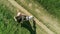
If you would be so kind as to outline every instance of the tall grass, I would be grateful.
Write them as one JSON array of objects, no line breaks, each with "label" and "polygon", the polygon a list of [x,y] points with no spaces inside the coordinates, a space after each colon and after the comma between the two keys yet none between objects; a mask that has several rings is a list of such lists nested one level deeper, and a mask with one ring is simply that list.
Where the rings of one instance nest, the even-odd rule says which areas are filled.
[{"label": "tall grass", "polygon": [[[0,34],[30,34],[31,31],[29,31],[29,29],[28,29],[29,25],[27,25],[28,27],[26,27],[26,25],[24,24],[25,26],[24,27],[21,27],[21,24],[15,21],[13,17],[16,15],[16,10],[18,9],[11,5],[7,0],[4,0],[4,1],[2,0],[0,1]],[[24,23],[26,23],[25,21]],[[2,2],[4,2],[2,3]],[[28,22],[27,22],[28,23]],[[22,25],[23,26],[23,25]],[[26,28],[25,27],[26,27]]]},{"label": "tall grass", "polygon": [[4,4],[0,4],[0,34],[14,34],[14,33],[17,29],[16,24],[17,26],[17,22],[14,21],[13,16],[14,15],[10,9],[6,6]]},{"label": "tall grass", "polygon": [[57,16],[60,20],[60,0],[34,0],[36,1],[42,5],[48,12],[49,13],[55,16],[56,18]]},{"label": "tall grass", "polygon": [[[45,0],[43,1],[43,0],[40,0],[39,1],[37,0],[33,2],[33,0],[28,3],[28,0],[25,0],[21,2],[22,1],[16,0],[21,6],[24,7],[26,10],[28,10],[30,13],[33,14],[36,18],[38,18],[39,20],[44,21],[42,23],[47,26],[47,28],[49,28],[51,31],[54,32],[55,34],[59,34],[60,31],[59,29],[60,27],[58,27],[60,23],[58,21],[56,22],[54,21],[56,19],[52,20],[53,18],[56,18],[56,17],[59,18],[59,15],[60,15],[59,10],[57,10],[57,8],[56,8],[57,6],[53,5],[55,2],[53,0],[50,0],[50,1],[49,0]],[[47,21],[43,20],[40,18],[41,17],[41,14],[43,14],[43,13],[40,14],[40,13],[35,12],[34,8],[35,9],[35,5],[34,4],[37,4],[39,9],[39,6],[41,7],[40,5],[42,5],[44,9],[45,8],[47,11],[46,11],[48,14],[50,13],[52,16],[56,16],[52,18],[50,21],[50,18],[48,18],[48,16],[46,17]],[[32,8],[29,7],[29,3],[32,3]],[[40,12],[45,12],[45,11],[43,11],[43,10],[41,11],[42,8],[40,10]],[[45,16],[42,16],[43,17],[45,18],[46,15],[44,14]],[[45,33],[42,30],[41,32]],[[49,5],[48,3],[51,2]],[[54,24],[56,24],[55,26]],[[56,28],[53,27],[56,27]],[[36,2],[37,1],[37,3]],[[57,3],[57,4],[59,4]],[[39,5],[39,4],[41,4]],[[48,1],[49,1],[49,2]],[[53,1],[53,2],[52,1]],[[23,2],[24,2],[24,3]],[[53,2],[54,2],[54,3]],[[37,3],[38,3],[38,4]],[[59,8],[59,7],[58,7]],[[58,13],[57,13],[58,12]],[[48,19],[47,18],[48,18]],[[49,20],[49,21],[48,20]],[[60,20],[59,20],[60,21]],[[54,22],[53,21],[54,21]],[[56,24],[57,23],[57,24]],[[57,26],[57,27],[56,26]],[[58,28],[57,27],[58,27]],[[56,28],[57,28],[57,29]],[[59,30],[59,31],[58,30]]]}]

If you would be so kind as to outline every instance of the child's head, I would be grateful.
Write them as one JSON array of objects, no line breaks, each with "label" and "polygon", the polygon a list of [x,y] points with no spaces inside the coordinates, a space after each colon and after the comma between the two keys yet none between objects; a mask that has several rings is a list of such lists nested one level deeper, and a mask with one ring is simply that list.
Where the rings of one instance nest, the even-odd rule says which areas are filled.
[{"label": "child's head", "polygon": [[19,12],[18,11],[17,16],[20,16],[21,13]]}]

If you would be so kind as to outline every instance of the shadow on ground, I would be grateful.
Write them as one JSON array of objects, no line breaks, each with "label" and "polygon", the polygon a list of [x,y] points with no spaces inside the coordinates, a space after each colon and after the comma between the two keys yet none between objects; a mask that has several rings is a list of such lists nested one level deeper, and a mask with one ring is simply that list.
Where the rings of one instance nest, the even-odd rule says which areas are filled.
[{"label": "shadow on ground", "polygon": [[33,21],[33,25],[32,27],[29,21],[24,21],[21,25],[21,27],[23,27],[30,31],[31,34],[36,34],[36,24],[34,20]]}]

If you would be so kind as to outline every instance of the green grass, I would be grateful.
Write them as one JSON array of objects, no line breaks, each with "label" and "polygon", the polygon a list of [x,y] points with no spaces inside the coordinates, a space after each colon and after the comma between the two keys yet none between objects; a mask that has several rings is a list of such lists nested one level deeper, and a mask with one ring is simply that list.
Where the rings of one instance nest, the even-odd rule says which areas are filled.
[{"label": "green grass", "polygon": [[[33,8],[29,8],[28,5],[28,4],[34,2],[29,0],[28,2],[28,0],[24,0],[24,2],[19,1],[21,0],[16,0],[18,4],[19,4],[27,10],[37,18],[40,19],[38,18],[39,16],[34,10],[35,10],[35,6],[31,7]],[[38,25],[35,27],[37,27],[36,30],[37,32],[35,33],[40,34],[47,34],[47,32]],[[34,5],[34,3],[32,4]],[[37,16],[35,15],[37,14]],[[37,6],[37,8],[38,8],[38,7]],[[31,9],[32,9],[32,10],[31,11]],[[38,33],[38,31],[39,31],[39,32]]]},{"label": "green grass", "polygon": [[[39,25],[35,24],[35,27],[32,26],[34,25],[32,21],[29,22],[25,21],[22,25],[21,24],[14,21],[13,16],[15,16],[17,12],[16,12],[17,11],[17,8],[16,8],[10,4],[10,2],[7,1],[7,0],[0,0],[0,34],[34,34],[35,33],[35,34],[48,34],[46,31],[40,27]],[[43,22],[44,25],[46,25],[51,31],[54,32],[55,34],[60,34],[60,31],[59,28],[60,28],[60,23],[57,23],[57,24],[56,23],[51,23],[50,22],[48,23],[48,22],[44,21],[39,17],[43,15],[40,12],[38,13],[38,12],[35,12],[35,10],[36,8],[39,8],[43,14],[43,12],[46,12],[45,11],[39,8],[41,4],[43,6],[43,9],[46,9],[48,14],[49,13],[51,15],[55,16],[55,18],[57,17],[60,20],[60,10],[59,9],[60,9],[60,5],[59,5],[60,4],[60,0],[59,1],[58,0],[35,0],[34,2],[33,0],[29,0],[29,1],[28,0],[24,0],[24,2],[21,2],[21,0],[16,0],[18,4],[19,3],[21,6],[24,7],[26,10],[28,10],[30,13],[33,14],[36,18],[39,19],[40,21]],[[34,5],[31,7],[28,6],[29,3],[32,3]],[[56,29],[56,27],[53,25],[56,24],[58,28]],[[36,3],[38,6],[35,6]],[[34,29],[36,30],[34,31]],[[37,27],[35,28],[35,27]]]},{"label": "green grass", "polygon": [[49,13],[55,16],[56,18],[57,16],[60,20],[60,0],[34,0],[36,1],[44,7],[48,12]]},{"label": "green grass", "polygon": [[[14,17],[16,15],[16,11],[17,9],[10,4],[7,0],[1,0],[0,3],[0,34],[23,34],[27,33],[27,34],[31,31],[26,30],[28,29],[22,28],[21,29],[21,24],[20,24],[13,19],[13,15]],[[2,4],[2,2],[3,2],[3,3]]]},{"label": "green grass", "polygon": [[[43,19],[40,18],[40,16],[46,15],[45,16],[49,16],[48,14],[49,14],[55,17],[52,18],[52,21],[53,21],[54,18],[56,18],[57,20],[60,21],[59,15],[60,16],[60,11],[59,11],[59,7],[58,6],[59,6],[59,3],[57,3],[58,4],[58,6],[56,6],[53,3],[55,3],[55,1],[51,0],[51,1],[48,0],[45,0],[43,1],[43,0],[41,0],[41,3],[40,2],[38,2],[38,0],[34,1],[33,0],[30,0],[28,1],[28,0],[25,0],[21,2],[20,0],[16,0],[18,4],[19,3],[21,6],[24,7],[26,10],[28,10],[31,14],[33,14],[34,16],[41,21],[42,21],[43,24],[46,25],[52,32],[54,32],[55,34],[60,34],[59,32],[60,32],[60,30],[59,29],[60,27],[59,27],[60,26],[60,22],[56,22],[54,23],[54,22],[48,22],[43,20]],[[35,11],[36,8],[40,9],[40,12],[39,13]],[[29,7],[29,3],[32,3],[32,7]],[[38,5],[37,7],[35,6],[36,3]],[[45,33],[43,31],[40,31],[40,32],[43,32],[43,34]],[[51,2],[49,5],[48,3]],[[55,24],[57,27],[54,26]],[[43,5],[43,4],[45,4]],[[47,5],[45,6],[45,5]],[[39,8],[39,7],[41,7]],[[56,7],[58,7],[56,8]],[[44,9],[46,9],[44,10]],[[49,1],[49,2],[48,1]],[[45,2],[45,3],[44,3]],[[47,3],[48,2],[48,3]],[[51,6],[52,5],[52,6]],[[46,11],[45,11],[46,10]],[[45,12],[45,13],[44,13]],[[58,19],[57,18],[58,18]],[[57,27],[58,27],[58,28]],[[57,28],[57,29],[56,29]],[[58,31],[59,30],[59,31]]]},{"label": "green grass", "polygon": [[[13,17],[14,13],[12,11],[16,11],[14,10],[16,9],[13,10],[13,6],[12,9],[12,10],[8,7],[5,5],[4,6],[4,2],[2,3],[0,3],[0,34],[14,34],[14,33],[17,29],[16,24],[17,26],[17,22],[14,21]],[[0,2],[2,2],[1,0]],[[5,1],[6,1],[7,0],[5,0]],[[11,8],[11,5],[10,6]]]}]

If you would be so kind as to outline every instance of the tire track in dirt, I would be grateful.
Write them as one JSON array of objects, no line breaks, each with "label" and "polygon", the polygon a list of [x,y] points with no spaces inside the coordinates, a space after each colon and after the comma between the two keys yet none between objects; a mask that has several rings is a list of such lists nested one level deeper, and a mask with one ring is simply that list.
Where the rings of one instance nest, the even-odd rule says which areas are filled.
[{"label": "tire track in dirt", "polygon": [[[34,16],[31,14],[21,6],[15,1],[13,0],[8,0],[13,6],[20,10],[27,15],[29,15],[29,16],[31,15]],[[41,22],[36,18],[33,19],[36,21],[36,25],[37,24],[43,28],[48,34],[55,34],[50,30]]]}]

